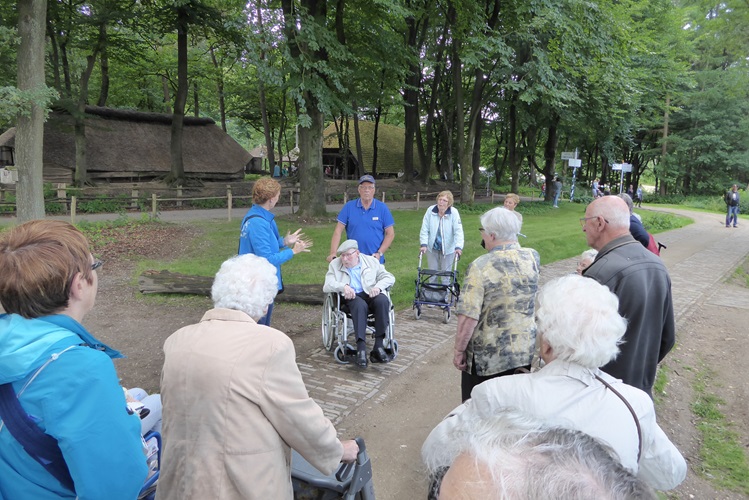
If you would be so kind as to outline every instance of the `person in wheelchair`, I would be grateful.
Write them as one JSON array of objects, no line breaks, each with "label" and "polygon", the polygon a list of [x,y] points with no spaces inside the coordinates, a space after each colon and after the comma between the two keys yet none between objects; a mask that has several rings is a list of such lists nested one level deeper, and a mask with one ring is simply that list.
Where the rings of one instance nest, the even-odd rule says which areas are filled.
[{"label": "person in wheelchair", "polygon": [[376,258],[359,253],[357,240],[350,239],[343,242],[337,249],[337,256],[329,265],[323,289],[324,293],[339,293],[342,297],[342,303],[348,310],[351,315],[357,340],[357,366],[367,367],[368,363],[366,352],[366,326],[368,313],[373,312],[375,320],[375,342],[369,358],[373,363],[386,363],[391,360],[384,348],[383,343],[388,325],[390,302],[389,297],[382,293],[395,283],[395,279]]}]

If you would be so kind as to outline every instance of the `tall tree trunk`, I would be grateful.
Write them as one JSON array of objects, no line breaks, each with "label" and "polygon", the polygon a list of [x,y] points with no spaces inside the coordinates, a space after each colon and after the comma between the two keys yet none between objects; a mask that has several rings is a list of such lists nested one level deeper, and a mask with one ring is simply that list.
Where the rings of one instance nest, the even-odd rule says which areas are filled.
[{"label": "tall tree trunk", "polygon": [[[663,141],[662,139],[661,163],[664,164],[668,153],[668,139],[669,131],[670,95],[666,95],[666,100],[664,114]],[[667,194],[666,183],[661,181],[660,185],[660,189],[659,193],[664,196]]]},{"label": "tall tree trunk", "polygon": [[88,89],[89,81],[95,65],[98,49],[98,47],[94,49],[94,53],[86,57],[87,65],[81,76],[80,83],[79,97],[75,117],[75,157],[76,163],[74,180],[76,186],[83,187],[88,179],[87,171],[85,113],[85,109],[88,99]]},{"label": "tall tree trunk", "polygon": [[[508,155],[508,159],[511,175],[511,191],[517,194],[519,185],[519,176],[520,162],[518,161],[517,146],[517,111],[516,102],[517,94],[513,92],[510,104],[508,122],[509,120],[509,131],[507,141]],[[547,188],[547,194],[549,191]]]},{"label": "tall tree trunk", "polygon": [[553,197],[553,190],[551,180],[555,170],[555,160],[558,142],[558,130],[559,116],[554,114],[549,127],[547,139],[544,150],[544,168],[543,172],[546,180],[545,201],[551,201]]},{"label": "tall tree trunk", "polygon": [[355,141],[357,164],[357,177],[361,177],[365,172],[365,168],[363,162],[363,154],[360,131],[359,127],[358,112],[358,108],[355,100],[352,104],[354,111],[353,117],[354,125]]},{"label": "tall tree trunk", "polygon": [[183,185],[185,177],[182,148],[184,113],[188,90],[188,80],[187,76],[188,54],[187,40],[188,32],[188,14],[184,8],[178,8],[177,15],[178,36],[177,40],[178,52],[178,85],[171,127],[171,135],[170,150],[171,164],[170,173],[166,179],[167,183],[175,185]]},{"label": "tall tree trunk", "polygon": [[49,19],[46,20],[46,31],[50,41],[50,45],[52,49],[52,53],[50,58],[53,74],[54,88],[61,92],[60,62],[60,58],[56,34],[53,26]]},{"label": "tall tree trunk", "polygon": [[475,127],[474,140],[472,146],[472,163],[471,163],[473,174],[474,184],[474,188],[479,188],[480,178],[481,147],[481,136],[484,122],[479,115]]},{"label": "tall tree trunk", "polygon": [[226,121],[225,97],[224,95],[224,82],[223,73],[220,68],[215,54],[215,48],[211,46],[210,51],[211,59],[217,74],[217,89],[219,109],[221,125],[222,131],[227,132]]},{"label": "tall tree trunk", "polygon": [[193,84],[194,111],[194,115],[195,117],[199,117],[200,115],[199,96],[199,86],[197,81],[194,81]]},{"label": "tall tree trunk", "polygon": [[[259,103],[264,134],[267,158],[271,175],[273,175],[276,162],[273,146],[272,133],[268,116],[264,82],[262,78],[258,78]],[[258,29],[263,33],[263,19],[262,14],[263,10],[262,5],[260,0],[257,1],[257,15]],[[265,51],[261,49],[260,58],[260,63],[265,65]],[[218,67],[213,49],[211,49],[211,54],[215,66]],[[223,86],[223,78],[221,78],[221,85]],[[222,89],[222,102],[223,100],[223,88]]]},{"label": "tall tree trunk", "polygon": [[164,108],[163,112],[168,114],[172,113],[171,101],[171,97],[168,78],[167,79],[167,75],[162,75],[161,80],[162,78],[162,88]]},{"label": "tall tree trunk", "polygon": [[[101,87],[98,102],[97,100],[97,105],[103,107],[107,104],[110,81],[109,74],[109,68],[108,49],[106,44],[101,47],[100,65],[101,79]],[[106,25],[102,25],[100,28],[100,35],[106,42],[107,36]]]},{"label": "tall tree trunk", "polygon": [[325,190],[320,188],[324,175],[322,159],[322,152],[323,114],[317,107],[314,97],[308,94],[304,97],[307,104],[306,111],[311,120],[310,128],[299,127],[300,169],[300,196],[299,215],[306,216],[322,216],[326,215]]},{"label": "tall tree trunk", "polygon": [[[18,222],[22,223],[31,220],[44,218],[43,175],[43,161],[44,109],[32,103],[29,115],[19,114],[17,120],[15,145],[19,179],[16,204]],[[18,87],[21,91],[42,88],[45,84],[45,36],[46,0],[18,0],[18,33],[20,40],[18,55]]]},{"label": "tall tree trunk", "polygon": [[377,170],[378,148],[379,126],[382,110],[381,104],[377,106],[375,114],[375,120],[373,136],[373,151],[372,170],[372,174],[376,179]]}]

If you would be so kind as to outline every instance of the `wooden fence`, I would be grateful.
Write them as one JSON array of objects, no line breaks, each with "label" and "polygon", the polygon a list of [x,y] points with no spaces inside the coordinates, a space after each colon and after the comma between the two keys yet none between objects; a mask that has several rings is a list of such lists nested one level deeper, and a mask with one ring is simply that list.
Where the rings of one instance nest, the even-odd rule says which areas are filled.
[{"label": "wooden fence", "polygon": [[[163,197],[151,192],[150,198],[140,196],[139,189],[132,189],[130,197],[97,195],[98,196],[75,196],[67,197],[67,186],[63,184],[56,184],[56,199],[45,200],[45,204],[54,203],[61,203],[64,207],[61,213],[70,214],[71,222],[75,223],[76,217],[80,211],[79,203],[86,202],[118,203],[122,204],[121,211],[141,211],[149,214],[152,218],[157,218],[161,207],[167,206],[180,209],[192,204],[197,201],[216,200],[226,200],[227,220],[232,221],[232,210],[236,200],[246,200],[251,201],[251,195],[233,195],[231,185],[226,185],[226,194],[222,196],[200,197],[183,196],[183,188],[173,188],[175,196]],[[433,204],[440,191],[430,192],[418,192],[411,194],[404,190],[381,191],[380,196],[381,201],[403,201],[414,200],[416,204],[416,210],[420,209],[423,201],[425,206]],[[0,185],[0,214],[15,213],[15,202],[6,202],[8,193],[15,193],[15,186]],[[290,206],[292,214],[299,210],[299,189],[285,189],[282,194],[278,204]],[[326,194],[326,203],[345,203],[350,200],[348,192],[344,191],[341,199],[339,194]],[[491,203],[495,204],[495,197],[501,196],[491,191]],[[456,199],[460,199],[460,193],[454,193]]]}]

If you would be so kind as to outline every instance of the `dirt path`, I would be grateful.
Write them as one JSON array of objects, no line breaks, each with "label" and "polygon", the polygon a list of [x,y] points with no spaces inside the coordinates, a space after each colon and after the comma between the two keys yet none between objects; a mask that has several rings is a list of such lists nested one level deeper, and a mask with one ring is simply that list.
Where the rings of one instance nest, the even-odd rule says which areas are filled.
[{"label": "dirt path", "polygon": [[[365,438],[374,463],[376,496],[384,500],[425,497],[426,488],[419,450],[427,434],[459,401],[459,375],[450,362],[454,324],[443,326],[438,315],[427,314],[416,323],[408,310],[398,313],[396,333],[403,354],[387,368],[373,365],[365,375],[335,364],[331,355],[320,349],[320,309],[280,304],[274,314],[274,325],[294,339],[299,363],[311,394],[321,403],[343,437],[359,435]],[[667,359],[669,383],[666,396],[658,407],[659,422],[691,463],[687,480],[671,498],[743,498],[735,493],[720,492],[699,476],[698,436],[689,407],[692,400],[691,383],[695,372],[703,362],[715,371],[713,389],[727,404],[725,411],[737,427],[744,444],[749,444],[747,396],[748,384],[743,370],[748,348],[744,340],[749,308],[749,291],[724,283],[724,278],[749,254],[749,228],[724,229],[718,214],[690,214],[697,223],[658,236],[668,247],[662,256],[672,276],[679,337],[677,347]],[[94,311],[85,319],[86,327],[130,356],[116,363],[125,386],[141,386],[150,391],[158,389],[163,340],[180,327],[198,321],[211,302],[206,298],[136,298],[131,264],[125,262],[106,266],[100,276],[100,291]],[[542,281],[574,270],[573,259],[542,267]],[[192,236],[190,232],[155,250],[161,255],[177,255],[185,241]]]}]

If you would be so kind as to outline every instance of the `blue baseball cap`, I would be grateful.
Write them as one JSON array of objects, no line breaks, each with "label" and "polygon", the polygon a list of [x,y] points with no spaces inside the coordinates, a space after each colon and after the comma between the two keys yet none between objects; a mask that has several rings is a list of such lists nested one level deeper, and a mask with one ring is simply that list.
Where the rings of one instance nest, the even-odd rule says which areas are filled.
[{"label": "blue baseball cap", "polygon": [[359,185],[365,182],[369,182],[370,183],[375,184],[375,180],[373,176],[371,175],[365,175],[361,177],[360,178],[358,183]]}]

